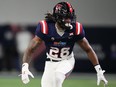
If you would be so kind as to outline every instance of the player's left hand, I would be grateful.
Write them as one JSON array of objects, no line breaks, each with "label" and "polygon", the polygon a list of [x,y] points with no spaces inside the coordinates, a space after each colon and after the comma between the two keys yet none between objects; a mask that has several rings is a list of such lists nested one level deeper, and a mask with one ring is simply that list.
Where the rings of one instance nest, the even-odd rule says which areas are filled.
[{"label": "player's left hand", "polygon": [[96,67],[95,65],[95,68],[97,72],[97,85],[99,85],[102,80],[104,82],[104,86],[107,85],[108,85],[108,81],[106,79],[104,75],[105,70],[102,70],[100,66],[101,65],[97,65]]},{"label": "player's left hand", "polygon": [[28,66],[30,66],[26,63],[25,62],[22,66],[22,74],[20,75],[21,77],[22,82],[25,84],[29,83],[30,79],[29,81],[29,77],[30,75],[33,79],[34,78],[33,74],[29,71]]},{"label": "player's left hand", "polygon": [[108,83],[108,82],[105,77],[104,74],[105,70],[99,70],[101,71],[97,72],[97,85],[99,85],[101,80],[102,81],[104,82],[104,85],[107,85]]}]

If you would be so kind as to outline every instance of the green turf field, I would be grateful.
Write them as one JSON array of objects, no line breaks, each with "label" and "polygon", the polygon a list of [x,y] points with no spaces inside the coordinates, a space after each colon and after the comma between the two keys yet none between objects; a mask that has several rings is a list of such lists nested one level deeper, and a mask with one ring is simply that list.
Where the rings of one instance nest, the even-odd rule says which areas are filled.
[{"label": "green turf field", "polygon": [[[36,77],[33,79],[31,79],[30,83],[26,85],[21,82],[20,77],[6,77],[2,76],[1,78],[0,76],[0,87],[40,87],[40,77]],[[100,86],[97,86],[96,83],[96,79],[92,77],[93,78],[89,77],[87,78],[86,76],[81,78],[81,75],[78,79],[78,76],[74,76],[76,77],[73,77],[66,79],[63,85],[63,87],[103,87],[103,85],[101,82]],[[112,80],[109,75],[109,86],[107,87],[116,87],[116,79],[113,78]]]}]

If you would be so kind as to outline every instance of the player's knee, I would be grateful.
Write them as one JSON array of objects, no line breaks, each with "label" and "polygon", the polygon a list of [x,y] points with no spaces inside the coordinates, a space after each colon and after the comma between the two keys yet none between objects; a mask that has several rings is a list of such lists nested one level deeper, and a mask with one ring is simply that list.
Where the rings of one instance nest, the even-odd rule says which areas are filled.
[{"label": "player's knee", "polygon": [[55,74],[56,83],[61,84],[62,84],[65,78],[65,75],[63,73],[57,72]]}]

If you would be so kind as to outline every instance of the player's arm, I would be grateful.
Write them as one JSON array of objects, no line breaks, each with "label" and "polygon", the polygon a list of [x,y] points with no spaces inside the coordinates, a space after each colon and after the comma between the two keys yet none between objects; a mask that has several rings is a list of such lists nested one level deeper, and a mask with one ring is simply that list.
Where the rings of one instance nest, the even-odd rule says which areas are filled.
[{"label": "player's arm", "polygon": [[40,37],[35,36],[31,41],[29,45],[24,54],[23,59],[22,69],[21,74],[21,79],[24,84],[25,84],[29,83],[30,79],[29,81],[29,75],[33,78],[34,78],[33,74],[29,71],[29,64],[32,58],[32,55],[34,51],[35,51],[38,46],[38,45],[42,43],[42,39],[38,38]]},{"label": "player's arm", "polygon": [[38,45],[42,43],[42,41],[39,37],[35,36],[31,41],[29,45],[28,46],[28,47],[25,52],[23,58],[23,63],[30,63],[30,60],[31,62],[33,52],[35,51],[38,46]]},{"label": "player's arm", "polygon": [[104,85],[107,85],[108,83],[109,82],[105,79],[104,74],[105,70],[102,70],[102,69],[99,63],[98,58],[96,54],[90,45],[86,38],[84,37],[82,40],[78,41],[78,43],[83,50],[87,53],[88,57],[94,66],[95,69],[97,73],[97,85],[99,85],[101,80],[102,81],[104,82]]},{"label": "player's arm", "polygon": [[99,64],[98,59],[96,54],[90,45],[86,38],[84,37],[83,39],[78,41],[79,46],[87,53],[88,57],[94,66]]}]

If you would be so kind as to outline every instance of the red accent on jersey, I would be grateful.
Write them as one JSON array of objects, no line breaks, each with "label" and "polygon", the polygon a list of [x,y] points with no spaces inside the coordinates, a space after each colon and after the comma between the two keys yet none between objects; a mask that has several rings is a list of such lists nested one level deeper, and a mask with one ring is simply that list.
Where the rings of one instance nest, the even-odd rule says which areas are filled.
[{"label": "red accent on jersey", "polygon": [[42,27],[41,29],[42,33],[47,34],[48,34],[48,28],[47,24],[45,20],[41,21],[40,23]]},{"label": "red accent on jersey", "polygon": [[76,22],[76,35],[79,35],[82,31],[82,24],[81,24],[78,22]]},{"label": "red accent on jersey", "polygon": [[83,30],[82,24],[80,24],[80,33],[82,33],[82,28]]}]

